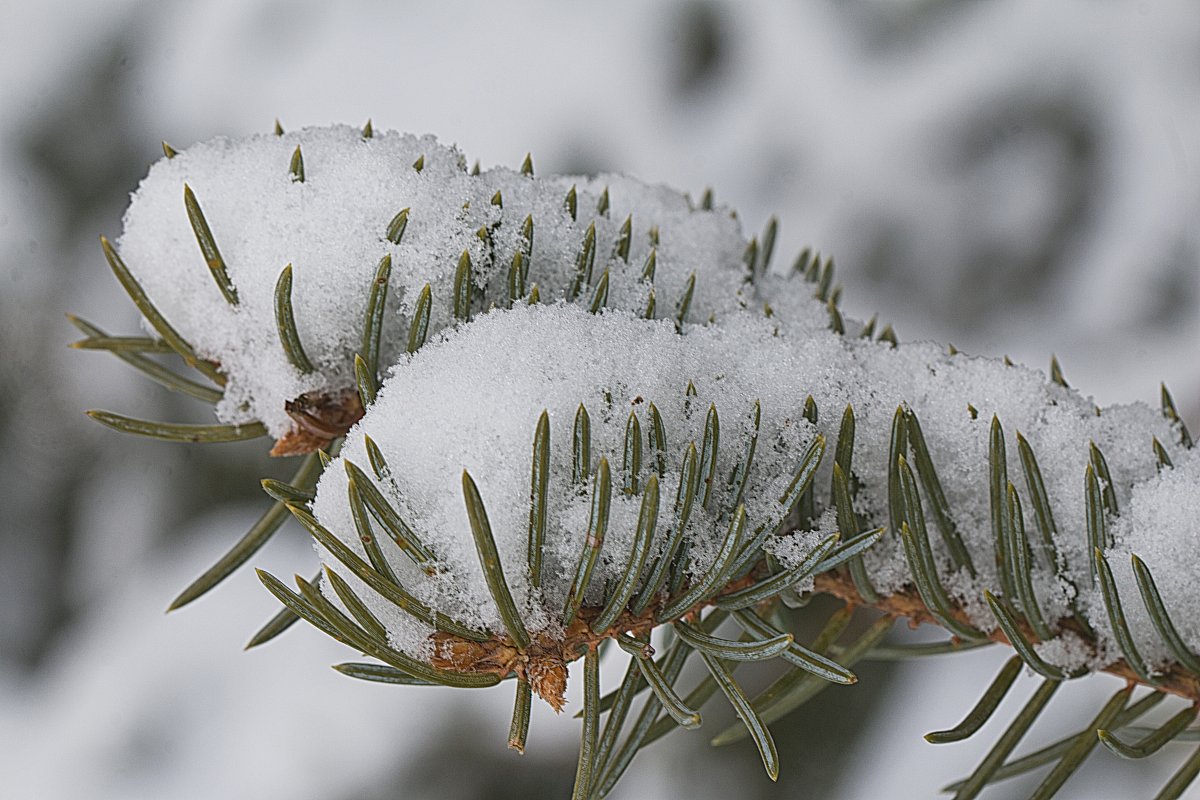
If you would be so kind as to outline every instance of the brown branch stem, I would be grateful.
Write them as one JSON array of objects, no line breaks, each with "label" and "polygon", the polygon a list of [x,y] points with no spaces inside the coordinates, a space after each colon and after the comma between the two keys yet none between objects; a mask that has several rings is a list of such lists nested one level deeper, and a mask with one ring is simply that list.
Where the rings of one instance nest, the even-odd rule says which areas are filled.
[{"label": "brown branch stem", "polygon": [[[666,602],[665,598],[638,615],[625,611],[605,633],[597,634],[589,626],[602,609],[583,606],[565,633],[552,635],[546,632],[534,633],[532,645],[523,652],[518,650],[506,635],[499,634],[484,642],[468,641],[452,634],[440,632],[433,634],[434,652],[431,663],[438,668],[456,672],[497,674],[503,678],[513,674],[528,680],[534,692],[558,711],[563,707],[567,676],[567,665],[606,639],[625,632],[646,640],[657,623],[657,615]],[[853,606],[872,608],[894,618],[906,618],[912,628],[923,623],[939,625],[912,585],[890,594],[882,594],[876,602],[868,603],[858,593],[847,570],[838,569],[817,575],[813,591],[834,596]],[[1104,666],[1103,671],[1134,684],[1177,695],[1194,703],[1200,703],[1200,678],[1177,664],[1172,664],[1158,676],[1158,684],[1145,684],[1123,659]],[[719,596],[735,592],[753,583],[765,574],[765,565],[760,564],[749,574],[726,586],[716,595],[691,607],[680,619],[693,619]],[[1061,621],[1062,628],[1073,632],[1086,642],[1089,637],[1069,618]],[[1002,631],[998,627],[987,635],[994,642],[1011,645]],[[960,606],[951,609],[956,619],[969,626],[974,625]],[[1037,641],[1033,631],[1022,621],[1022,631],[1032,641]]]},{"label": "brown branch stem", "polygon": [[[882,595],[875,604],[866,603],[858,593],[848,573],[840,569],[817,575],[815,591],[833,595],[849,604],[872,607],[890,616],[908,619],[913,627],[922,623],[939,624],[924,604],[915,588],[909,585],[890,595]],[[1145,684],[1124,660],[1117,660],[1100,670],[1132,683],[1177,695],[1194,703],[1200,703],[1200,678],[1173,662],[1159,677],[1156,685]],[[1073,632],[1086,642],[1088,638],[1074,621],[1068,618],[1061,621],[1062,628]],[[987,635],[994,642],[1011,645],[1000,629],[996,628]],[[953,608],[955,618],[967,625],[973,625],[962,608]],[[1037,642],[1036,634],[1021,620],[1021,630],[1030,641]]]}]

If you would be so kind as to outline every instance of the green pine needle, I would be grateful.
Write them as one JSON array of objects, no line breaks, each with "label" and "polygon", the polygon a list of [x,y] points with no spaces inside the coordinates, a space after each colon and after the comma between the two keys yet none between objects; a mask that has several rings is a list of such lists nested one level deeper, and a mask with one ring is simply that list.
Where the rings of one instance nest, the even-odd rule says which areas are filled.
[{"label": "green pine needle", "polygon": [[505,577],[484,505],[476,484],[465,469],[462,474],[463,493],[477,553],[489,588],[509,635],[519,650],[524,651],[531,643],[531,638],[522,620]]}]

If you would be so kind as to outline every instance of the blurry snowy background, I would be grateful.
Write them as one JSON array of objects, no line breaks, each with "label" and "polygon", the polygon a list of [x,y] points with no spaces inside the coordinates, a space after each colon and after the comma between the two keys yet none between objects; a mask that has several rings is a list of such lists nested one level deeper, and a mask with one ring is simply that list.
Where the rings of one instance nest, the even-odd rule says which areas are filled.
[{"label": "blurry snowy background", "polygon": [[[0,526],[0,762],[9,798],[483,798],[563,796],[572,777],[578,726],[539,708],[524,759],[504,750],[511,693],[399,690],[353,682],[329,670],[342,649],[304,627],[256,652],[239,648],[275,605],[248,569],[186,610],[164,617],[169,599],[240,534],[264,504],[255,479],[280,472],[254,445],[190,448],[122,437],[87,422],[81,411],[95,406],[166,419],[197,418],[195,405],[155,388],[107,356],[70,351],[69,310],[120,333],[135,330],[135,317],[101,258],[97,235],[117,236],[126,199],[166,140],[180,148],[210,136],[341,121],[436,134],[486,163],[516,164],[531,149],[538,172],[620,170],[697,193],[710,184],[755,233],[772,211],[783,219],[777,262],[809,243],[836,257],[849,313],[864,318],[879,309],[904,339],[932,338],[1042,366],[1057,352],[1069,381],[1102,403],[1157,400],[1157,381],[1167,380],[1195,430],[1200,423],[1200,6],[1189,0],[1148,3],[816,0],[812,2],[520,3],[119,2],[5,3],[0,4]],[[976,742],[933,749],[919,735],[957,722],[1005,654],[988,651],[921,665],[863,667],[858,688],[829,691],[776,733],[785,762],[780,787],[768,784],[751,746],[711,751],[705,733],[677,733],[641,756],[619,789],[622,797],[928,797],[980,757]],[[1178,759],[1143,767],[1100,752],[1063,797],[1143,797],[1149,772],[1164,775]],[[301,531],[286,529],[258,560],[279,575],[312,569]],[[1093,702],[1113,685],[1064,689]],[[994,796],[1020,796],[1030,784],[1001,787]],[[1049,735],[1069,731],[1063,708]]]}]

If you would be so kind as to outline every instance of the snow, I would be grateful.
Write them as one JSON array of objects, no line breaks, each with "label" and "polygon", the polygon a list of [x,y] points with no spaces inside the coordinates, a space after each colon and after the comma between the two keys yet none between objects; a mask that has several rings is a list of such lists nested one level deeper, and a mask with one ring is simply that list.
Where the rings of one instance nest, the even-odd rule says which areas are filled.
[{"label": "snow", "polygon": [[[666,529],[684,448],[692,441],[700,448],[709,403],[722,410],[716,493],[720,496],[750,431],[749,412],[757,398],[769,412],[786,407],[788,386],[758,385],[763,361],[738,358],[738,349],[750,345],[772,353],[773,327],[766,319],[738,315],[727,326],[699,327],[680,337],[671,322],[644,320],[616,310],[597,316],[569,304],[494,311],[397,365],[366,420],[344,446],[341,459],[366,464],[364,434],[377,441],[387,459],[395,485],[382,484],[404,516],[424,532],[447,569],[434,579],[421,581],[413,564],[400,557],[394,565],[427,601],[465,622],[496,627],[499,623],[480,570],[460,493],[454,489],[464,468],[477,480],[517,604],[532,613],[528,625],[538,630],[555,622],[552,609],[561,609],[583,545],[591,492],[571,489],[571,446],[574,418],[580,402],[590,410],[593,470],[601,457],[609,459],[615,486],[623,485],[623,444],[628,413],[637,412],[647,430],[647,408],[653,402],[662,416],[667,439],[667,470],[660,485],[660,532]],[[787,420],[775,415],[776,424],[760,433],[756,462],[764,466],[745,501],[749,513],[761,524],[775,524],[783,512],[777,501],[814,432],[799,415]],[[542,598],[533,598],[523,567],[527,537],[530,455],[534,426],[543,409],[549,411],[551,451],[550,506]],[[601,559],[592,578],[593,593],[622,574],[642,502],[617,490]],[[342,534],[354,530],[349,514],[344,470],[334,466],[323,475],[314,509],[323,525]],[[720,539],[711,533],[728,528],[728,502],[694,510],[698,571],[714,556]],[[644,446],[643,483],[654,463],[648,444]],[[689,380],[695,385],[696,397],[685,396]]]},{"label": "snow", "polygon": [[[356,127],[339,126],[233,140],[217,138],[158,161],[132,198],[118,250],[151,299],[201,355],[218,362],[229,380],[217,415],[226,422],[263,421],[277,438],[292,426],[283,404],[309,391],[335,392],[353,386],[353,355],[360,351],[367,298],[380,259],[391,255],[393,267],[382,333],[381,366],[393,363],[405,349],[416,300],[425,283],[432,287],[431,334],[451,324],[455,273],[462,252],[469,253],[473,269],[475,314],[495,303],[508,305],[508,272],[514,254],[530,247],[523,234],[526,216],[533,217],[533,237],[527,290],[536,283],[544,300],[567,294],[589,225],[595,224],[594,266],[577,299],[588,304],[605,269],[610,271],[608,306],[643,310],[651,287],[641,276],[652,246],[650,229],[658,228],[654,283],[659,316],[670,313],[693,271],[698,277],[689,318],[706,319],[736,306],[744,241],[726,210],[693,210],[684,195],[617,176],[532,178],[502,166],[471,176],[464,154],[431,138],[377,131],[367,140]],[[182,197],[185,184],[193,190],[227,266],[240,303],[228,304],[211,276],[187,218]],[[274,297],[279,274],[288,263],[293,267],[292,303],[300,340],[316,371],[304,375],[286,358],[276,327]],[[399,245],[385,237],[391,220],[405,207],[411,210]],[[613,252],[625,219],[632,218],[627,259]],[[288,168],[297,146],[303,154],[305,181],[293,181]],[[564,202],[569,189],[576,187],[577,218],[571,219]],[[602,215],[597,206],[605,194],[610,206]],[[490,244],[477,234],[485,228]]]},{"label": "snow", "polygon": [[[405,585],[434,607],[469,625],[502,629],[479,565],[459,488],[463,468],[478,482],[510,586],[530,630],[554,630],[584,541],[589,495],[571,486],[570,440],[575,411],[581,402],[591,411],[593,465],[604,456],[619,474],[627,415],[652,401],[662,415],[669,445],[662,496],[675,496],[682,448],[702,440],[705,412],[711,403],[721,413],[722,429],[716,475],[731,475],[749,433],[747,411],[757,400],[763,408],[759,442],[745,500],[750,529],[775,528],[784,512],[778,501],[802,454],[820,432],[833,445],[845,405],[853,406],[856,419],[854,470],[861,484],[855,505],[866,524],[886,524],[888,442],[893,413],[903,403],[918,415],[955,521],[980,572],[977,581],[960,572],[946,579],[981,627],[996,627],[979,600],[985,588],[998,592],[988,503],[988,441],[993,414],[1006,425],[1010,479],[1021,485],[1014,435],[1022,431],[1037,455],[1061,535],[1057,545],[1075,585],[1091,586],[1082,486],[1091,442],[1098,444],[1112,466],[1114,489],[1122,508],[1133,503],[1138,536],[1151,537],[1172,514],[1147,487],[1160,483],[1150,437],[1173,443],[1178,435],[1158,411],[1140,403],[1097,410],[1090,399],[1050,381],[1040,372],[920,343],[899,346],[842,336],[814,327],[826,309],[811,299],[797,337],[773,318],[747,311],[727,315],[721,323],[684,329],[617,311],[595,315],[573,305],[529,306],[491,312],[402,359],[344,448],[340,459],[367,464],[364,435],[376,442],[388,460],[391,480],[379,486],[437,554],[442,572],[428,579],[397,550],[391,561]],[[549,518],[542,591],[531,588],[525,568],[530,447],[537,417],[547,410],[552,439]],[[592,577],[592,602],[600,602],[599,589],[620,577],[636,523],[638,500],[617,494],[601,561]],[[347,501],[345,472],[335,464],[322,478],[313,510],[321,523],[358,548]],[[701,573],[711,560],[729,519],[728,504],[695,515],[687,535],[693,547],[692,573]],[[885,593],[911,581],[896,537],[888,537],[866,559],[874,583]],[[421,654],[427,629],[376,601],[397,647]],[[1037,580],[1048,617],[1055,620],[1069,611],[1063,584],[1039,569]],[[795,564],[812,548],[813,536],[802,533],[797,542],[773,542],[769,549],[785,564]],[[815,427],[802,417],[804,399],[811,394],[821,411]],[[1164,589],[1178,602],[1195,603],[1194,594],[1168,581]],[[816,479],[818,501],[825,503],[831,457]],[[772,290],[811,291],[811,286],[797,280]],[[1187,460],[1188,452],[1170,443],[1171,456]],[[935,542],[944,569],[949,572],[947,556]],[[1101,606],[1091,619],[1106,620]],[[832,525],[827,513],[817,527]]]},{"label": "snow", "polygon": [[[1197,561],[1200,535],[1200,458],[1193,449],[1182,458],[1174,458],[1175,467],[1164,469],[1158,478],[1140,483],[1134,489],[1128,502],[1121,507],[1121,515],[1110,523],[1116,543],[1106,554],[1114,573],[1124,609],[1140,653],[1152,664],[1163,665],[1169,661],[1169,652],[1155,632],[1139,593],[1130,564],[1130,555],[1139,556],[1150,570],[1172,621],[1194,653],[1200,650],[1200,614],[1196,613],[1197,591],[1195,565]],[[1098,607],[1092,614],[1103,613]]]}]

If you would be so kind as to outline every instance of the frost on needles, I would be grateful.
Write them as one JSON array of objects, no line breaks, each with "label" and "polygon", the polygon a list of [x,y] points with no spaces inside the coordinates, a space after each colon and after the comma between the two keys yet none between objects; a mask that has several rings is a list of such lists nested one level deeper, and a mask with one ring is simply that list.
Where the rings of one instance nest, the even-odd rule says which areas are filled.
[{"label": "frost on needles", "polygon": [[[749,727],[771,775],[778,771],[769,737],[722,668],[722,660],[781,656],[828,681],[853,682],[852,672],[798,643],[755,613],[815,591],[942,626],[959,639],[1010,641],[1024,662],[1052,683],[1098,669],[1200,701],[1200,599],[1192,568],[1200,558],[1200,460],[1165,391],[1163,412],[1141,403],[1100,408],[1053,375],[927,343],[897,343],[894,334],[841,316],[830,264],[806,251],[791,270],[770,269],[775,225],[747,243],[732,212],[621,176],[536,177],[531,166],[469,170],[462,154],[429,138],[336,127],[203,143],[158,162],[134,195],[117,251],[105,245],[110,263],[143,312],[151,338],[113,338],[76,318],[89,347],[112,350],[159,381],[214,402],[221,426],[178,426],[96,414],[113,427],[177,440],[218,441],[270,433],[280,455],[310,452],[293,483],[263,482],[278,504],[175,604],[191,601],[246,561],[291,511],[313,532],[325,571],[295,592],[264,572],[263,580],[289,610],[267,627],[273,637],[298,615],[388,666],[348,665],[348,674],[389,682],[483,686],[515,675],[519,685],[513,744],[523,748],[530,689],[561,708],[569,661],[585,655],[585,717],[599,714],[593,695],[598,642],[612,637],[633,657],[627,682],[642,674],[677,725],[699,725],[699,715],[674,695],[651,656],[654,629],[670,624],[682,646],[698,651]],[[139,354],[170,349],[219,385],[214,390],[164,375]],[[603,748],[578,787],[603,794],[622,770]],[[707,628],[731,612],[746,632],[740,642],[715,639]]]}]

